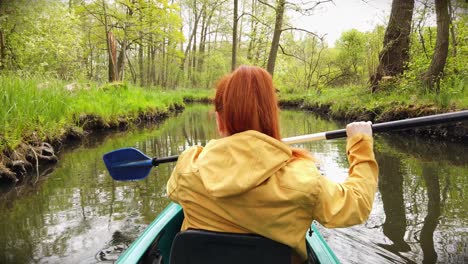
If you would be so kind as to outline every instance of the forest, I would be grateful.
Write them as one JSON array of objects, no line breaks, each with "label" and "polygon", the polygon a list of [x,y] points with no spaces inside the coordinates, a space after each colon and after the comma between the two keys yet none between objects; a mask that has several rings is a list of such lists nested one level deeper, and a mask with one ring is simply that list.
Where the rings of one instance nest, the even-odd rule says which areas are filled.
[{"label": "forest", "polygon": [[[343,119],[363,118],[377,121],[464,109],[468,108],[467,78],[468,74],[468,3],[463,0],[392,0],[386,21],[366,33],[355,29],[344,31],[334,45],[328,44],[326,35],[308,30],[294,23],[294,16],[313,16],[323,8],[341,8],[338,2],[330,0],[313,1],[291,0],[30,0],[0,0],[0,101],[0,149],[8,155],[23,142],[55,142],[93,128],[124,127],[136,120],[147,119],[183,106],[185,100],[209,100],[217,79],[242,64],[262,66],[272,75],[282,104],[323,112],[334,118]],[[354,0],[370,4],[372,1]]]},{"label": "forest", "polygon": [[364,89],[375,86],[382,78],[388,83],[397,83],[392,77],[399,77],[398,85],[391,85],[394,89],[412,85],[438,92],[459,92],[466,80],[467,39],[467,28],[466,1],[426,0],[410,1],[394,0],[389,25],[379,25],[369,32],[354,30],[344,31],[333,47],[328,47],[323,36],[296,26],[290,22],[290,14],[313,15],[315,10],[325,5],[335,9],[333,1],[237,0],[232,1],[206,0],[86,0],[55,1],[51,0],[6,0],[0,4],[0,65],[2,73],[23,76],[46,76],[71,82],[79,80],[102,82],[124,81],[143,87],[158,87],[166,89],[189,88],[212,88],[214,81],[240,64],[258,65],[267,69],[274,77],[279,90],[287,92],[319,92],[326,87],[338,88],[351,85],[358,85]]}]

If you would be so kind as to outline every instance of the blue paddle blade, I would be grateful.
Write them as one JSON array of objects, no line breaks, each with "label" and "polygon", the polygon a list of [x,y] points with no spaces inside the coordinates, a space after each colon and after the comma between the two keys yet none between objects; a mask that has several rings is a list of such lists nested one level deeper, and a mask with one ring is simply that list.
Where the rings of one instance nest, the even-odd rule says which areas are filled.
[{"label": "blue paddle blade", "polygon": [[147,177],[153,166],[152,159],[147,156],[143,153],[137,149],[133,148],[122,148],[105,154],[103,157],[103,160],[111,176],[115,180],[123,181],[138,180],[143,179]]}]

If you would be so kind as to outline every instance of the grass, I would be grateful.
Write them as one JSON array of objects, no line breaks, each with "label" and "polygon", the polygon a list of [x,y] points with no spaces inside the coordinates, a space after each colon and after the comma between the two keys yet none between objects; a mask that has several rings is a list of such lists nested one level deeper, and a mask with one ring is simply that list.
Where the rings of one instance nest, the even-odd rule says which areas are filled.
[{"label": "grass", "polygon": [[441,112],[452,110],[468,109],[468,89],[464,80],[459,80],[459,82],[453,83],[451,87],[442,87],[440,94],[430,93],[417,87],[411,86],[402,86],[394,87],[372,94],[368,89],[361,86],[350,86],[338,88],[323,88],[319,94],[314,91],[304,93],[304,91],[286,94],[280,94],[280,99],[284,102],[295,102],[307,108],[328,107],[332,116],[344,118],[350,114],[356,113],[371,112],[375,113],[377,118],[381,115],[400,110],[417,109],[414,111],[419,111],[425,109],[430,109]]},{"label": "grass", "polygon": [[15,76],[2,75],[0,79],[0,151],[6,148],[14,148],[21,142],[30,137],[41,139],[60,137],[69,128],[78,126],[80,117],[90,115],[98,117],[104,122],[111,123],[123,118],[130,121],[144,114],[150,114],[166,113],[178,106],[184,105],[184,100],[202,100],[210,97],[213,91],[192,91],[188,90],[176,91],[166,91],[159,89],[147,89],[130,86],[124,83],[101,85],[94,83],[77,82],[73,84],[74,88],[71,92],[65,88],[67,83],[58,80],[44,79],[36,77],[22,78]]},{"label": "grass", "polygon": [[[31,137],[42,140],[60,137],[70,128],[80,128],[80,116],[96,116],[105,123],[117,123],[122,119],[129,121],[136,119],[142,115],[156,115],[170,111],[179,105],[183,105],[185,101],[206,101],[214,96],[214,90],[187,89],[165,90],[158,88],[147,89],[136,87],[123,83],[101,85],[89,82],[74,82],[72,91],[66,89],[67,83],[51,78],[34,76],[21,78],[15,75],[0,75],[0,151],[6,148],[14,148],[21,142]],[[449,82],[443,82],[440,94],[428,93],[415,86],[399,84],[372,95],[369,90],[361,86],[350,86],[339,88],[324,88],[318,95],[315,90],[305,91],[297,91],[290,93],[280,93],[280,100],[298,105],[312,108],[317,107],[330,108],[331,116],[345,118],[350,115],[368,112],[376,113],[376,118],[386,113],[409,109],[430,108],[440,112],[458,109],[468,109],[468,90],[465,79],[453,79]]]}]

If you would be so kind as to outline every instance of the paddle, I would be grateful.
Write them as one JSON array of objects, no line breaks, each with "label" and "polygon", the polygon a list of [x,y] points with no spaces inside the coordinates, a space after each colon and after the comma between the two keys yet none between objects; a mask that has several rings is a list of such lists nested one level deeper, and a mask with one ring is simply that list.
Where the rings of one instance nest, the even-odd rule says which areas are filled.
[{"label": "paddle", "polygon": [[[146,178],[152,167],[164,163],[177,161],[178,156],[171,156],[163,158],[151,158],[147,156],[140,151],[134,148],[123,148],[108,153],[103,156],[104,162],[112,178],[119,181],[138,180]],[[386,132],[394,130],[411,128],[439,124],[459,121],[468,120],[468,110],[463,111],[441,114],[395,121],[373,124],[372,127],[373,133]],[[346,129],[342,129],[325,132],[286,138],[281,141],[287,144],[294,144],[322,140],[326,140],[346,137]]]}]

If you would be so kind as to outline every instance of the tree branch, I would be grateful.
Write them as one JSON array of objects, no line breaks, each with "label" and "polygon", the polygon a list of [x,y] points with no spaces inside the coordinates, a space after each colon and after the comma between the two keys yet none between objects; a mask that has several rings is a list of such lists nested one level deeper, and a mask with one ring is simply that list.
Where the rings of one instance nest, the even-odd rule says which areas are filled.
[{"label": "tree branch", "polygon": [[283,55],[289,56],[297,59],[305,63],[306,63],[306,60],[295,55],[291,54],[285,52],[284,49],[281,44],[279,44],[279,48],[280,48]]},{"label": "tree branch", "polygon": [[269,27],[267,28],[271,28],[271,26],[262,21],[257,17],[254,15],[250,13],[244,13],[239,17],[245,16],[243,15],[249,16],[251,17],[264,26]]},{"label": "tree branch", "polygon": [[272,6],[272,5],[261,0],[258,0],[259,3],[260,1],[260,3],[265,5],[275,10],[276,12],[276,7]]},{"label": "tree branch", "polygon": [[282,33],[284,31],[291,30],[295,30],[304,32],[314,36],[320,39],[321,41],[323,38],[326,34],[325,34],[321,36],[320,36],[313,32],[309,31],[305,29],[292,27],[288,27],[290,28],[285,28],[281,29]]},{"label": "tree branch", "polygon": [[[292,9],[297,12],[303,15],[308,16],[312,15],[312,11],[318,6],[322,4],[330,2],[334,4],[333,0],[324,0],[320,1],[310,1],[302,2],[299,4],[287,2],[288,5],[292,6]],[[304,6],[310,5],[308,4],[312,4],[312,6],[310,7],[304,8]]]}]

